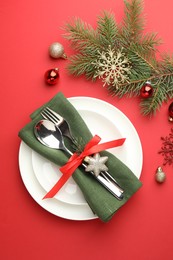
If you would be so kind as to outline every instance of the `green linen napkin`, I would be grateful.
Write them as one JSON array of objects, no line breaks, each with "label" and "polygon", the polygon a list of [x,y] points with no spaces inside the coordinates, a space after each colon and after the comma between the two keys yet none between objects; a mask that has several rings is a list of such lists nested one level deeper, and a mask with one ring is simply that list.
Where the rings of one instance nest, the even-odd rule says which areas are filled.
[{"label": "green linen napkin", "polygon": [[[74,172],[73,177],[83,193],[84,197],[94,213],[103,221],[105,222],[109,221],[117,210],[128,201],[129,198],[141,187],[141,183],[128,167],[112,154],[106,151],[101,152],[101,156],[108,156],[109,158],[106,164],[108,166],[109,172],[118,182],[124,190],[124,196],[123,200],[119,201],[109,192],[90,174],[85,173],[81,166]],[[73,134],[77,139],[82,137],[83,140],[86,144],[92,137],[92,136],[86,124],[77,111],[70,102],[66,99],[62,93],[58,93],[48,102],[41,107],[36,110],[31,116],[31,120],[19,133],[20,138],[30,147],[37,152],[51,161],[60,166],[64,165],[68,159],[67,155],[62,151],[48,148],[40,143],[35,137],[33,130],[36,123],[42,118],[40,113],[44,106],[48,106],[55,111],[65,118],[69,122]]]}]

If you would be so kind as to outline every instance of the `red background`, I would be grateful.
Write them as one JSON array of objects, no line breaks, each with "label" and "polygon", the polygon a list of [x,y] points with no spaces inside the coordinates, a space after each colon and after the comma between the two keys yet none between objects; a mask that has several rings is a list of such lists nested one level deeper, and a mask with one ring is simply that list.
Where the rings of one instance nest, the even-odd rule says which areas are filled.
[{"label": "red background", "polygon": [[[163,167],[167,177],[165,184],[160,185],[154,181],[154,175],[158,166],[162,165],[164,159],[157,153],[161,146],[160,137],[168,135],[172,126],[167,117],[169,101],[161,107],[160,111],[152,118],[145,118],[140,113],[139,104],[140,98],[129,99],[125,98],[120,100],[110,97],[99,81],[95,83],[88,82],[82,77],[77,79],[67,73],[66,69],[67,61],[51,59],[48,54],[48,46],[53,42],[57,41],[63,44],[68,56],[72,51],[67,40],[62,37],[63,32],[61,27],[74,16],[79,17],[96,27],[97,16],[104,10],[113,11],[118,22],[122,20],[124,5],[122,0],[80,0],[67,1],[47,0],[41,1],[8,0],[0,2],[0,33],[1,37],[0,44],[0,79],[1,143],[0,155],[1,159],[0,189],[1,193],[0,214],[0,260],[23,259],[64,259],[96,259],[100,260],[109,259],[125,260],[130,259],[150,260],[173,259],[172,241],[173,237],[173,177],[172,166]],[[109,223],[105,224],[98,220],[86,221],[72,221],[63,219],[50,214],[35,203],[23,185],[20,175],[18,164],[18,153],[20,142],[18,132],[29,120],[29,115],[32,111],[55,95],[58,91],[62,91],[67,97],[78,96],[90,96],[104,100],[112,104],[125,113],[135,126],[142,142],[144,157],[141,179],[143,186],[131,200],[117,213]],[[173,21],[172,10],[172,1],[144,0],[144,11],[146,19],[146,30],[158,32],[164,43],[159,47],[160,51],[173,52],[172,25]],[[57,66],[60,70],[60,79],[56,86],[48,87],[43,80],[44,71]]]}]

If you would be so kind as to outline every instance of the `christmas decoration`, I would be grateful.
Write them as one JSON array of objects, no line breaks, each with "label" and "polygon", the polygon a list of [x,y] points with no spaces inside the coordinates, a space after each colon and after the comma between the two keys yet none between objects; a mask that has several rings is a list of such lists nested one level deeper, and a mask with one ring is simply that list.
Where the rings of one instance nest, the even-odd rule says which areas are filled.
[{"label": "christmas decoration", "polygon": [[59,77],[59,69],[57,68],[53,68],[55,69],[50,69],[46,71],[44,77],[45,77],[45,81],[50,85],[52,85],[56,84]]},{"label": "christmas decoration", "polygon": [[159,183],[163,183],[165,181],[166,177],[166,176],[161,167],[158,167],[155,175],[155,180]]},{"label": "christmas decoration", "polygon": [[173,129],[172,127],[171,131],[168,136],[164,137],[161,137],[162,142],[162,146],[160,152],[159,150],[159,154],[160,154],[164,157],[164,161],[163,165],[167,165],[165,164],[172,165],[173,163]]},{"label": "christmas decoration", "polygon": [[108,159],[108,157],[107,156],[101,157],[100,157],[99,153],[96,153],[93,157],[91,156],[87,156],[84,161],[88,163],[88,165],[85,170],[86,172],[90,172],[93,171],[95,176],[97,177],[100,173],[102,171],[107,171],[108,169],[105,164]]},{"label": "christmas decoration", "polygon": [[52,43],[49,48],[49,53],[52,58],[62,58],[66,59],[67,57],[65,53],[64,54],[64,49],[63,45],[57,42],[53,43]]},{"label": "christmas decoration", "polygon": [[150,83],[151,82],[146,82],[142,87],[140,91],[140,94],[142,98],[147,98],[151,97],[153,93],[153,89]]},{"label": "christmas decoration", "polygon": [[115,53],[115,51],[111,49],[111,46],[109,46],[108,50],[104,52],[104,50],[101,54],[99,51],[100,57],[96,61],[92,63],[95,67],[96,68],[95,77],[101,78],[104,83],[104,87],[107,83],[107,85],[111,85],[113,84],[118,87],[118,83],[123,83],[127,82],[129,78],[128,74],[130,74],[130,63],[127,57],[125,57],[125,53],[123,53],[123,48],[122,50]]},{"label": "christmas decoration", "polygon": [[[68,69],[70,73],[76,76],[85,75],[87,79],[94,81],[98,79],[102,80],[103,84],[108,90],[112,96],[117,96],[121,98],[125,95],[129,97],[140,95],[145,98],[141,98],[141,111],[143,115],[153,115],[167,99],[173,97],[173,56],[165,54],[158,59],[157,48],[161,41],[156,37],[156,33],[144,33],[144,20],[141,14],[143,9],[143,1],[137,0],[124,1],[125,7],[125,13],[123,21],[119,24],[116,22],[113,14],[105,11],[98,17],[96,30],[92,26],[83,21],[79,18],[75,18],[72,22],[66,24],[64,37],[69,40],[76,53],[69,58],[70,62]],[[151,82],[150,91],[141,94],[141,89],[147,82]]]},{"label": "christmas decoration", "polygon": [[[66,164],[61,167],[60,166],[60,170],[63,174],[56,184],[53,187],[44,197],[44,199],[53,197],[60,189],[70,177],[74,172],[77,168],[79,166],[82,164],[83,160],[88,163],[89,163],[88,167],[85,168],[86,171],[93,171],[96,177],[100,174],[100,170],[106,171],[109,169],[103,164],[108,160],[108,156],[102,157],[101,158],[98,152],[109,149],[110,148],[121,146],[125,142],[125,138],[122,138],[107,142],[99,144],[101,140],[101,138],[97,135],[96,135],[85,145],[84,149],[81,154],[79,154],[75,152],[69,159]],[[92,157],[89,156],[93,154],[93,150],[97,153]],[[111,182],[106,179],[108,177],[104,177],[107,183],[107,181],[110,183]]]},{"label": "christmas decoration", "polygon": [[171,123],[173,120],[173,101],[169,106],[168,110],[169,116],[169,118],[168,118]]}]

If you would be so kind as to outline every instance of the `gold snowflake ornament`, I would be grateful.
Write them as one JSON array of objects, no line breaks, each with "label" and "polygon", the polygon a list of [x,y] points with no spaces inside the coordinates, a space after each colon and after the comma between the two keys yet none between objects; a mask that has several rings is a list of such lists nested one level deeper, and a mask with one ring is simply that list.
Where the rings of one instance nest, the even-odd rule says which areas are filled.
[{"label": "gold snowflake ornament", "polygon": [[89,156],[85,157],[85,162],[89,163],[88,164],[88,165],[85,169],[86,172],[90,172],[92,171],[96,177],[100,174],[101,171],[107,171],[108,169],[106,165],[105,164],[108,159],[108,157],[107,156],[101,157],[99,153],[97,153],[93,156]]},{"label": "gold snowflake ornament", "polygon": [[122,49],[117,51],[111,49],[111,46],[109,46],[108,50],[102,52],[98,51],[99,55],[97,60],[92,63],[94,64],[96,69],[95,78],[100,78],[104,84],[103,86],[108,85],[112,85],[118,87],[119,84],[125,83],[129,82],[129,76],[131,68],[131,64],[129,60],[126,56]]}]

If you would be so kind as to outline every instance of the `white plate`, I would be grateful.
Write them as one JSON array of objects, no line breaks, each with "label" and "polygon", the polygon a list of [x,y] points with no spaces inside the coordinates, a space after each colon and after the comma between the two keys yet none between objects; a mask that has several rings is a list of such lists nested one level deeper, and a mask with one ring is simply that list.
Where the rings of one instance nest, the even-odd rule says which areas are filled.
[{"label": "white plate", "polygon": [[[62,175],[60,171],[58,166],[46,159],[34,151],[32,151],[32,164],[35,175],[37,179],[40,184],[44,189],[47,192],[51,189],[60,178]],[[76,205],[87,204],[85,199],[80,189],[76,184],[72,177],[71,177],[54,197],[59,200],[65,203],[75,204]]]},{"label": "white plate", "polygon": [[19,163],[21,175],[23,181],[26,188],[35,201],[43,208],[49,212],[55,215],[66,219],[77,220],[88,220],[97,218],[97,216],[93,214],[91,210],[88,205],[76,205],[64,203],[54,198],[50,199],[46,199],[44,200],[42,199],[45,194],[45,191],[38,182],[35,176],[32,166],[32,162],[31,158],[32,154],[32,150],[23,142],[21,142],[19,153]]},{"label": "white plate", "polygon": [[[72,178],[71,178],[55,198],[48,200],[42,200],[42,198],[45,194],[59,178],[58,167],[45,159],[33,151],[22,142],[20,147],[19,162],[22,178],[26,187],[34,199],[44,208],[55,215],[65,218],[79,220],[83,220],[97,218],[95,217],[86,203],[81,192],[75,183]],[[96,134],[102,138],[102,142],[108,141],[119,138],[125,137],[126,140],[122,147],[114,148],[109,150],[128,166],[139,179],[141,173],[143,156],[142,151],[141,143],[137,133],[134,127],[128,118],[119,110],[110,104],[98,99],[86,97],[75,97],[68,99],[78,111],[89,127],[93,135]],[[26,161],[30,167],[26,168]],[[28,158],[25,154],[29,154]],[[46,173],[48,169],[50,173]]]}]

